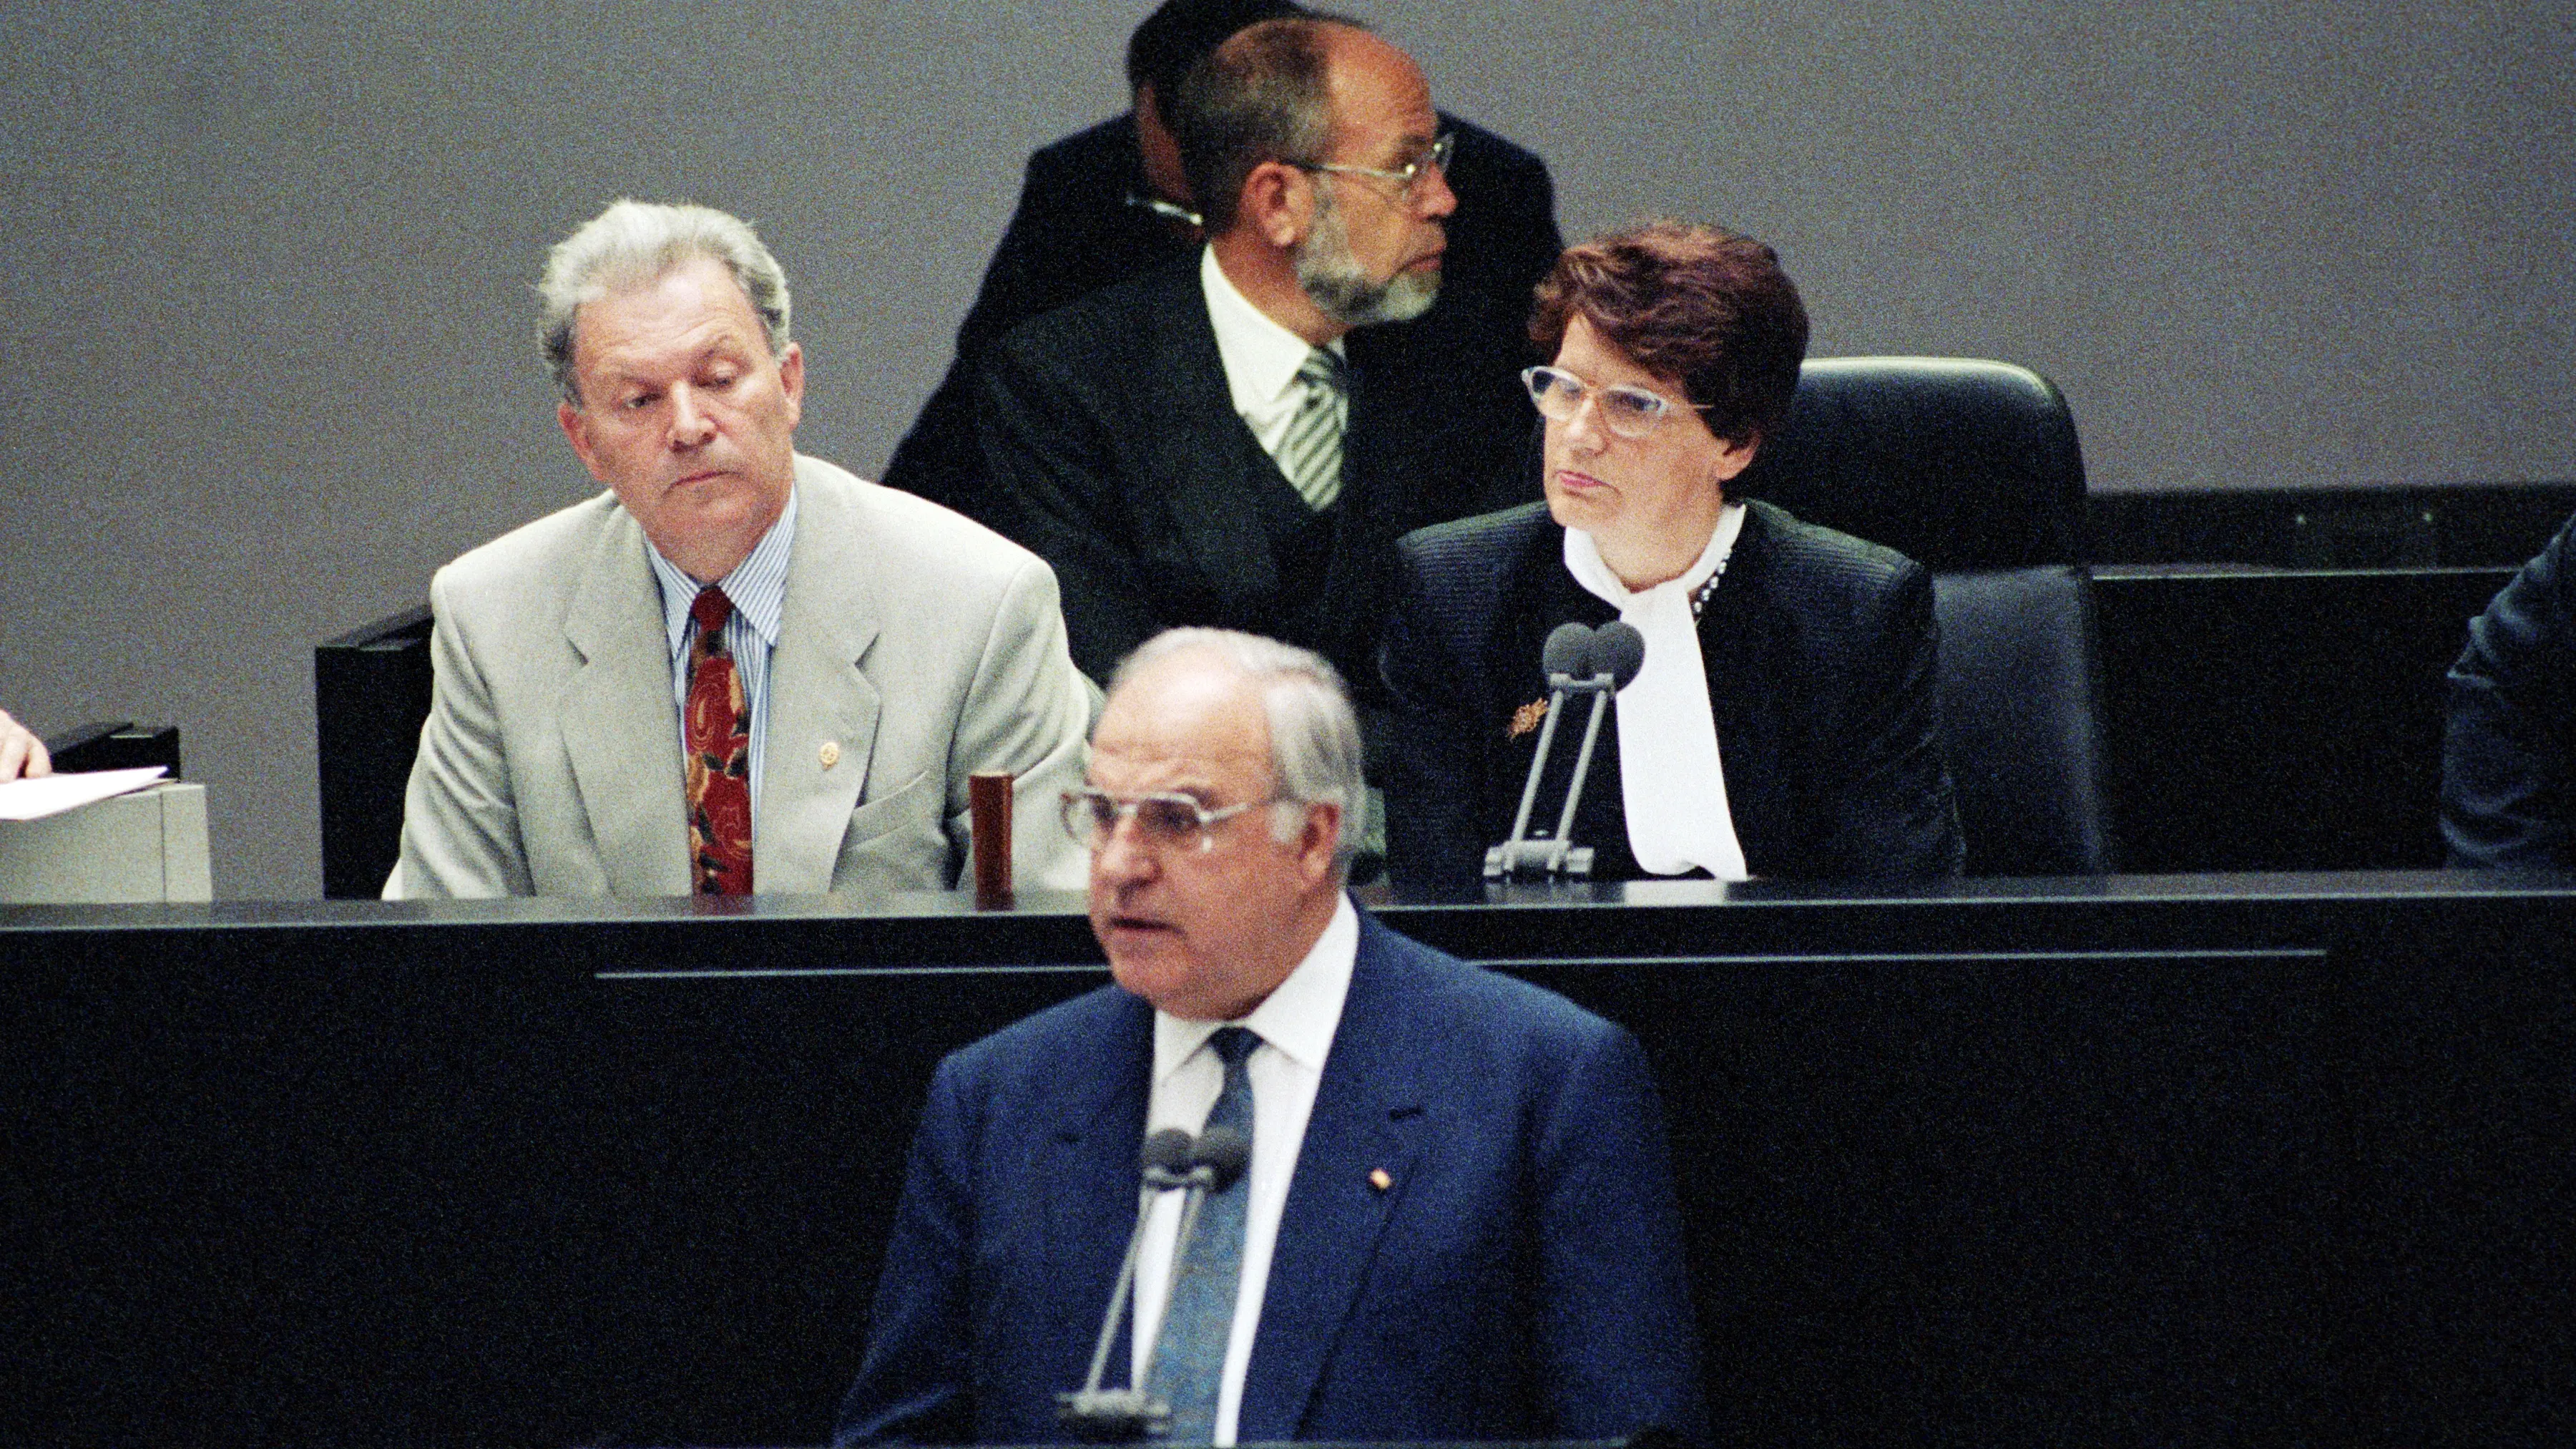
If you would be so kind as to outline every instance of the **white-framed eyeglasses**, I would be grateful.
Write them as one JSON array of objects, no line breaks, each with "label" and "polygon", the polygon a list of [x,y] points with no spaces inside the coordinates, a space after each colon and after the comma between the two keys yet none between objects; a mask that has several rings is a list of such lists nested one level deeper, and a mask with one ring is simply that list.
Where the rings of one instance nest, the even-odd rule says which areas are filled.
[{"label": "white-framed eyeglasses", "polygon": [[1554,422],[1571,422],[1587,396],[1597,397],[1599,419],[1613,432],[1632,439],[1646,436],[1677,407],[1706,412],[1708,405],[1678,403],[1649,389],[1626,384],[1597,386],[1564,369],[1548,366],[1526,368],[1520,375],[1538,412]]},{"label": "white-framed eyeglasses", "polygon": [[1141,835],[1157,848],[1212,850],[1213,827],[1237,815],[1274,802],[1268,799],[1210,809],[1191,796],[1174,792],[1158,792],[1123,798],[1089,787],[1062,792],[1061,817],[1066,833],[1095,851],[1105,847],[1123,819],[1134,817]]},{"label": "white-framed eyeglasses", "polygon": [[1360,176],[1397,183],[1399,199],[1409,204],[1418,201],[1422,181],[1432,171],[1445,172],[1454,154],[1456,139],[1454,133],[1444,133],[1435,139],[1426,151],[1400,168],[1380,168],[1337,163],[1295,162],[1291,164],[1310,172]]}]

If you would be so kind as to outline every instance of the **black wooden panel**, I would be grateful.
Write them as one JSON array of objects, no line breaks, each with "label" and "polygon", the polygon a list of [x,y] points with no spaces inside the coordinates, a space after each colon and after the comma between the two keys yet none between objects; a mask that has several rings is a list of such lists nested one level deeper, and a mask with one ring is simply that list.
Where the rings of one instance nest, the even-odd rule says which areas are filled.
[{"label": "black wooden panel", "polygon": [[[1640,1032],[1665,1090],[1720,1423],[1753,1442],[2411,1442],[2564,1436],[2575,1377],[2568,1140],[2576,1140],[2576,990],[2568,968],[2576,886],[2428,876],[1973,884],[1933,893],[1667,887],[1387,912],[1390,922],[1562,989]],[[940,1053],[1103,978],[1067,897],[988,917],[953,902],[23,909],[0,912],[0,1195],[12,1280],[0,1331],[0,1440],[81,1444],[796,1442],[820,1437],[861,1348],[867,1299],[919,1095]]]}]

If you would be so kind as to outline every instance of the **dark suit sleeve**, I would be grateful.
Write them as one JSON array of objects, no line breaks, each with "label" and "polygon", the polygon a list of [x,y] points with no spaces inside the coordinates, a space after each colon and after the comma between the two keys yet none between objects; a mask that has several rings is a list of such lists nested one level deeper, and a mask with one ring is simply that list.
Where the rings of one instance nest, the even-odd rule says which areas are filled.
[{"label": "dark suit sleeve", "polygon": [[1940,737],[1938,633],[1930,574],[1909,560],[1877,601],[1884,611],[1874,633],[1882,672],[1849,695],[1849,712],[1835,760],[1842,785],[1834,800],[1832,830],[1822,853],[1833,873],[1852,877],[1913,878],[1956,877],[1964,868],[1965,848]]},{"label": "dark suit sleeve", "polygon": [[1433,565],[1409,542],[1399,542],[1395,604],[1380,641],[1380,672],[1391,698],[1384,759],[1389,871],[1397,890],[1409,899],[1451,898],[1475,893],[1481,884],[1485,842],[1479,839],[1478,817],[1484,790],[1474,711],[1481,681],[1472,679],[1464,660],[1457,658],[1425,571]]},{"label": "dark suit sleeve", "polygon": [[1107,431],[1114,423],[1087,401],[1058,358],[1050,355],[1046,334],[1023,329],[989,352],[981,381],[978,425],[996,513],[993,526],[1045,558],[1057,574],[1073,660],[1091,678],[1103,681],[1125,655],[1163,626],[1151,607],[1127,521],[1132,515],[1120,493]]},{"label": "dark suit sleeve", "polygon": [[1535,1124],[1531,1152],[1539,1278],[1534,1309],[1541,1382],[1552,1436],[1581,1439],[1620,1437],[1656,1426],[1704,1443],[1708,1424],[1698,1365],[1697,1334],[1662,1110],[1642,1049],[1626,1030],[1603,1024],[1590,1049],[1573,1063],[1550,1109]]},{"label": "dark suit sleeve", "polygon": [[1016,327],[1147,264],[1133,246],[1110,234],[1121,219],[1115,165],[1132,151],[1131,131],[1097,126],[1031,154],[1019,198],[958,333],[953,361],[888,464],[884,483],[945,504],[990,525],[995,522],[976,424],[977,377],[985,353]]},{"label": "dark suit sleeve", "polygon": [[2571,812],[2571,735],[2576,733],[2576,619],[2572,619],[2568,574],[2576,552],[2576,520],[2572,520],[2469,624],[2467,647],[2449,671],[2440,821],[2452,864],[2479,867],[2565,867],[2576,864],[2576,812]]},{"label": "dark suit sleeve", "polygon": [[1453,279],[1486,293],[1507,313],[1515,333],[1526,324],[1535,287],[1553,267],[1564,246],[1555,217],[1552,181],[1543,161],[1533,153],[1470,122],[1444,115],[1444,123],[1458,136],[1458,152],[1448,177],[1460,207],[1448,224],[1453,247],[1448,271]]},{"label": "dark suit sleeve", "polygon": [[973,1120],[954,1057],[935,1074],[922,1122],[916,1133],[872,1312],[868,1350],[857,1379],[843,1400],[832,1436],[834,1445],[886,1442],[968,1442],[973,1438],[968,1271],[976,1227],[972,1190]]}]

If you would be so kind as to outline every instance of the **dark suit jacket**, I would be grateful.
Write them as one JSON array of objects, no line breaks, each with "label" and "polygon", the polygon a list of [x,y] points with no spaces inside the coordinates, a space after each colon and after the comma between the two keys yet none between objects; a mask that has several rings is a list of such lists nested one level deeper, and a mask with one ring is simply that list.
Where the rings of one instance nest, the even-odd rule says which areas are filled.
[{"label": "dark suit jacket", "polygon": [[[1928,572],[1896,552],[1815,525],[1757,499],[1699,624],[1733,825],[1754,876],[1814,878],[1958,875],[1965,851],[1939,740],[1937,634]],[[1387,791],[1390,871],[1403,892],[1450,896],[1479,886],[1485,849],[1507,838],[1539,733],[1511,731],[1517,715],[1549,695],[1539,663],[1547,633],[1568,620],[1598,627],[1617,611],[1576,583],[1562,563],[1563,532],[1541,503],[1423,531],[1400,541],[1398,603],[1388,627],[1382,668],[1394,699]],[[1614,708],[1604,724],[1573,836],[1596,850],[1595,879],[1620,880],[1641,876],[1626,839]],[[1561,728],[1534,825],[1553,829],[1589,705],[1579,701]]]},{"label": "dark suit jacket", "polygon": [[[1363,913],[1356,969],[1289,1190],[1240,1411],[1240,1441],[1606,1438],[1661,1424],[1697,1440],[1706,1433],[1691,1312],[1659,1102],[1634,1037],[1548,992],[1465,964],[1390,932]],[[864,1365],[840,1412],[836,1443],[895,1438],[1006,1444],[1062,1440],[1052,1395],[1080,1386],[1133,1219],[1152,1052],[1152,1009],[1110,986],[1029,1018],[948,1058],[936,1073],[888,1251]],[[1381,1167],[1394,1182],[1382,1192],[1369,1179]],[[1123,1343],[1110,1381],[1125,1382]]]},{"label": "dark suit jacket", "polygon": [[2576,867],[2576,520],[2571,520],[2469,625],[2467,646],[2447,676],[2448,692],[2440,823],[2454,865],[2502,867]]},{"label": "dark suit jacket", "polygon": [[[1149,190],[1138,158],[1133,114],[1123,114],[1041,148],[1030,157],[1020,200],[961,328],[952,365],[888,464],[885,481],[988,521],[983,461],[975,429],[974,379],[985,350],[1022,323],[1119,282],[1197,256],[1199,241],[1124,199]],[[1459,137],[1448,180],[1460,207],[1449,220],[1441,308],[1471,308],[1491,331],[1491,348],[1516,358],[1529,347],[1525,333],[1532,291],[1562,251],[1549,175],[1538,157],[1482,129],[1444,114],[1441,123]]]},{"label": "dark suit jacket", "polygon": [[1466,305],[1408,322],[1356,329],[1345,337],[1351,380],[1343,491],[1321,525],[1320,568],[1302,552],[1273,546],[1273,520],[1284,511],[1306,521],[1305,507],[1233,407],[1194,258],[1102,291],[1020,327],[989,353],[979,404],[996,528],[1047,559],[1057,574],[1075,663],[1097,680],[1142,639],[1175,624],[1213,625],[1259,632],[1324,652],[1366,696],[1373,693],[1375,644],[1390,595],[1394,540],[1411,529],[1517,502],[1532,484],[1515,468],[1530,411],[1514,359],[1494,355]]}]

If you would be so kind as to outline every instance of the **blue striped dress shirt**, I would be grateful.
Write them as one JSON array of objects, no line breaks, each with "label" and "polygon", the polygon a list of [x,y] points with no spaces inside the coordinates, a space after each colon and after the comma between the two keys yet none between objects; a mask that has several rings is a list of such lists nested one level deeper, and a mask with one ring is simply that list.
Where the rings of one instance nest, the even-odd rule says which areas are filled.
[{"label": "blue striped dress shirt", "polygon": [[[750,713],[750,795],[756,832],[764,774],[769,664],[780,633],[786,580],[797,513],[797,497],[792,489],[786,507],[748,556],[718,583],[732,603],[733,612],[725,627],[725,642],[736,661]],[[665,621],[680,751],[685,758],[686,652],[698,633],[690,610],[703,585],[662,555],[648,540],[648,557],[659,586]]]}]

